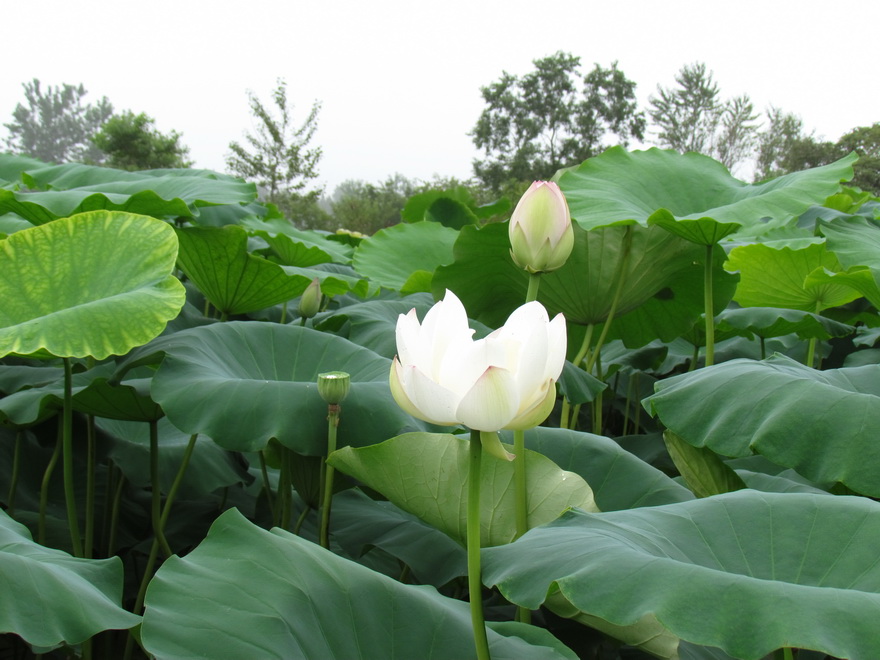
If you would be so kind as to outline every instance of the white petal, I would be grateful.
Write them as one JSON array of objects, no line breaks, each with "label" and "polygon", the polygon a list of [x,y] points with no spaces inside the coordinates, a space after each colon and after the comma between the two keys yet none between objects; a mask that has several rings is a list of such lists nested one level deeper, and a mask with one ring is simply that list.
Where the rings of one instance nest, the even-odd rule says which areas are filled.
[{"label": "white petal", "polygon": [[526,430],[537,426],[545,420],[551,413],[555,404],[556,398],[556,390],[554,381],[550,380],[539,391],[540,395],[531,404],[524,407],[504,428],[515,430]]},{"label": "white petal", "polygon": [[546,369],[544,373],[545,377],[558,381],[564,365],[567,349],[567,330],[564,317],[560,312],[550,323],[547,330],[548,338],[548,349],[549,347]]},{"label": "white petal", "polygon": [[460,396],[443,387],[431,379],[416,367],[402,367],[398,372],[401,387],[414,407],[419,413],[416,417],[440,425],[454,425],[459,423],[456,417],[456,410],[460,401]]},{"label": "white petal", "polygon": [[519,406],[519,399],[516,389],[516,380],[509,371],[496,367],[489,367],[460,402],[456,415],[459,421],[474,430],[487,431],[496,431],[502,428],[516,416]]}]

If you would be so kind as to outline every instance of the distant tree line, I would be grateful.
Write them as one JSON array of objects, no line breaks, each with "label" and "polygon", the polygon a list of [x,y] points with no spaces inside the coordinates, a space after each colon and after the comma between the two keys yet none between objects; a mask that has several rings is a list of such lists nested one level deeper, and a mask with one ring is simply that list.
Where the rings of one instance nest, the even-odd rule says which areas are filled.
[{"label": "distant tree line", "polygon": [[875,194],[880,193],[880,123],[854,129],[834,142],[822,140],[806,130],[800,117],[776,107],[769,108],[763,119],[748,95],[723,98],[718,84],[704,63],[686,64],[675,77],[675,84],[669,87],[658,86],[657,93],[649,98],[647,114],[638,108],[635,98],[635,86],[614,63],[607,69],[597,64],[587,75],[581,74],[579,58],[559,51],[552,56],[533,60],[534,70],[519,77],[504,72],[497,81],[480,89],[486,105],[470,135],[484,157],[473,161],[474,176],[484,187],[499,193],[530,180],[550,178],[558,169],[573,166],[615,144],[627,146],[633,139],[680,151],[701,153],[717,159],[731,169],[751,163],[756,181],[832,162],[853,150],[860,154],[852,184]]},{"label": "distant tree line", "polygon": [[79,162],[129,170],[188,167],[192,164],[187,159],[188,149],[180,143],[180,134],[174,131],[166,135],[155,129],[154,120],[144,113],[136,114],[128,110],[116,115],[112,105],[105,96],[93,104],[84,102],[87,92],[82,84],[43,87],[37,78],[24,84],[25,104],[19,103],[14,110],[12,121],[4,125],[8,131],[6,147],[11,152],[30,156],[49,163]]},{"label": "distant tree line", "polygon": [[[228,172],[257,183],[262,200],[271,204],[298,226],[332,231],[341,228],[368,234],[399,222],[407,200],[420,192],[466,188],[468,196],[482,205],[503,196],[516,200],[533,180],[551,178],[559,169],[575,166],[613,145],[628,146],[635,141],[686,152],[697,152],[711,156],[731,169],[749,167],[755,182],[835,161],[853,150],[860,156],[852,184],[875,194],[880,193],[880,123],[853,129],[835,141],[825,141],[806,130],[799,116],[771,106],[762,117],[747,94],[725,99],[711,71],[702,63],[684,65],[669,87],[659,86],[643,111],[636,102],[635,85],[614,62],[582,73],[580,59],[562,51],[533,61],[534,70],[518,77],[504,71],[498,80],[480,89],[486,105],[469,135],[483,157],[473,161],[473,179],[466,181],[439,178],[422,182],[397,173],[380,183],[346,180],[329,194],[314,184],[323,150],[313,145],[321,104],[315,100],[303,119],[297,122],[284,80],[279,79],[268,103],[249,90],[247,97],[256,126],[239,141],[230,142],[226,160]],[[36,79],[24,84],[25,102],[17,104],[7,128],[6,149],[48,162],[79,162],[131,170],[192,166],[179,132],[160,133],[149,115],[127,111],[116,114],[107,97],[86,104],[83,85],[44,86]]]}]

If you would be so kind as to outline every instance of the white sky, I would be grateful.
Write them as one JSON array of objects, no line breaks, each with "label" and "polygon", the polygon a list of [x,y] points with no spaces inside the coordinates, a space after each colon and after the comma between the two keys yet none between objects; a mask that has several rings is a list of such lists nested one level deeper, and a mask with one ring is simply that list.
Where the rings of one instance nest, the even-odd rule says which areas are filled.
[{"label": "white sky", "polygon": [[724,97],[748,93],[760,111],[773,104],[801,116],[807,129],[832,140],[851,129],[880,120],[875,76],[880,59],[871,30],[880,23],[880,1],[852,0],[844,4],[815,0],[743,0],[721,3],[708,0],[505,0],[374,0],[234,0],[45,0],[6,23],[3,40],[4,64],[0,77],[0,124],[9,122],[15,105],[24,100],[22,83],[36,77],[44,84],[84,83],[90,102],[107,95],[117,111],[127,109],[152,115],[161,131],[179,130],[196,166],[225,171],[224,155],[231,140],[240,140],[252,125],[245,92],[249,89],[268,102],[277,77],[286,79],[296,118],[302,121],[314,99],[323,103],[314,143],[323,148],[319,179],[329,192],[346,178],[377,182],[396,172],[424,180],[436,174],[468,178],[476,151],[468,135],[483,108],[480,87],[496,80],[504,70],[520,76],[532,69],[531,61],[562,50],[581,57],[583,71],[615,61],[636,86],[643,107],[658,85],[670,86],[682,65],[702,60],[711,69]]}]

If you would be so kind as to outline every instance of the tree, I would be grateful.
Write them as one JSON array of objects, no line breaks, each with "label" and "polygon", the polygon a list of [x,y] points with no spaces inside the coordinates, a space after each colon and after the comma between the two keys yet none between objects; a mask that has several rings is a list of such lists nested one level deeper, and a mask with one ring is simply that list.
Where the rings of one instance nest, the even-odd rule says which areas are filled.
[{"label": "tree", "polygon": [[185,158],[190,150],[179,142],[181,135],[174,130],[166,136],[154,128],[154,120],[144,113],[136,114],[130,111],[126,111],[121,114],[110,118],[92,138],[93,143],[107,156],[105,164],[111,167],[128,170],[138,170],[162,168],[182,168],[189,167],[193,164]]},{"label": "tree", "polygon": [[318,176],[317,164],[322,154],[320,147],[309,149],[308,146],[317,128],[317,118],[321,103],[315,102],[304,122],[298,127],[294,125],[292,116],[293,106],[288,104],[286,81],[279,79],[271,97],[276,108],[266,107],[252,91],[247,93],[252,114],[258,121],[256,131],[246,134],[245,139],[251,150],[237,142],[230,143],[226,161],[229,171],[245,179],[254,180],[263,188],[266,201],[276,204],[283,211],[290,211],[292,198],[304,196],[318,198],[319,190],[305,194],[301,193],[310,181]]},{"label": "tree", "polygon": [[339,227],[371,235],[380,229],[399,223],[401,219],[401,212],[410,196],[416,193],[420,187],[417,182],[411,180],[400,174],[395,174],[380,184],[376,185],[357,180],[349,180],[342,183],[337,187],[330,200],[331,211],[335,224]]},{"label": "tree", "polygon": [[730,169],[752,154],[756,144],[759,125],[754,123],[758,117],[748,96],[744,95],[725,101],[720,100],[720,88],[702,62],[689,65],[685,65],[675,77],[677,87],[665,88],[658,86],[658,95],[649,97],[649,114],[656,128],[659,145],[682,152],[696,152],[715,157]]},{"label": "tree", "polygon": [[858,154],[859,159],[854,166],[854,176],[850,184],[880,196],[880,121],[870,126],[859,127],[842,136],[837,142],[839,158],[854,150]]},{"label": "tree", "polygon": [[87,93],[83,85],[64,84],[59,87],[48,86],[44,91],[36,78],[24,85],[26,105],[18,104],[13,112],[13,122],[4,125],[10,132],[5,144],[11,152],[30,156],[46,162],[64,163],[73,161],[99,163],[103,157],[100,151],[90,139],[113,114],[113,108],[107,98],[103,97],[94,105],[84,103],[83,98]]},{"label": "tree", "polygon": [[880,194],[880,122],[870,126],[858,127],[841,136],[836,142],[822,140],[804,131],[802,119],[791,113],[784,113],[777,107],[768,111],[769,126],[766,132],[761,134],[755,180],[764,180],[792,172],[829,164],[854,151],[860,157],[854,166],[854,176],[849,183],[873,194]]},{"label": "tree", "polygon": [[550,178],[560,168],[575,165],[604,150],[603,140],[608,133],[616,134],[619,142],[626,145],[629,138],[642,139],[645,125],[644,114],[638,111],[634,93],[635,83],[627,79],[615,61],[608,70],[597,65],[584,77],[580,72],[580,58],[560,51],[554,55],[532,61],[536,69],[520,78],[504,71],[498,81],[480,89],[486,106],[470,134],[476,147],[484,152],[486,159],[473,161],[475,176],[490,190],[498,192],[511,182]]}]

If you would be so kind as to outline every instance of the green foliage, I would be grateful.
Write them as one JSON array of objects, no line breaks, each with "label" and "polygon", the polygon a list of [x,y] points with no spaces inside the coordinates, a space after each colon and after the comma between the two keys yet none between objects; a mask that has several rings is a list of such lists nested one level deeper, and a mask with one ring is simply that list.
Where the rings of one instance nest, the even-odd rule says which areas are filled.
[{"label": "green foliage", "polygon": [[193,164],[186,159],[189,149],[179,143],[181,135],[174,130],[166,136],[154,128],[154,119],[143,113],[136,115],[129,110],[108,119],[92,138],[93,143],[106,155],[106,166],[130,171],[165,168],[185,168]]},{"label": "green foliage", "polygon": [[46,162],[63,163],[73,161],[99,163],[103,157],[100,150],[90,141],[98,130],[113,115],[113,107],[105,96],[94,105],[84,102],[83,98],[87,93],[83,85],[64,84],[60,87],[49,86],[42,90],[40,80],[34,78],[31,82],[23,83],[26,105],[18,104],[13,112],[13,121],[5,125],[9,132],[6,142],[7,148],[14,153],[30,156]]},{"label": "green foliage", "polygon": [[551,178],[559,169],[574,165],[603,151],[607,134],[612,133],[624,146],[630,138],[642,139],[646,121],[635,103],[635,83],[627,79],[615,62],[607,69],[597,65],[585,76],[580,71],[580,58],[561,52],[533,61],[535,70],[520,77],[504,72],[499,80],[481,89],[486,106],[471,133],[474,145],[484,153],[486,159],[473,162],[475,176],[488,188],[498,194],[510,181],[528,181]]},{"label": "green foliage", "polygon": [[[24,156],[0,155],[0,319],[7,314],[0,374],[0,591],[0,647],[0,656],[124,658],[126,637],[136,657],[474,658],[466,599],[486,607],[492,658],[755,659],[796,646],[795,656],[877,657],[880,449],[880,365],[880,228],[877,199],[839,184],[852,175],[853,156],[756,185],[734,179],[721,163],[703,155],[613,148],[557,176],[574,218],[575,245],[568,264],[540,278],[537,297],[549,312],[567,316],[567,358],[549,420],[524,434],[530,530],[515,541],[515,465],[485,455],[478,481],[468,481],[468,443],[460,430],[434,427],[408,415],[394,401],[389,382],[400,314],[424,315],[448,287],[462,299],[477,337],[486,336],[523,302],[530,277],[511,261],[506,201],[454,180],[415,185],[401,209],[405,180],[348,189],[366,215],[394,205],[403,221],[364,237],[297,228],[272,205],[256,201],[255,185],[212,171],[169,169],[134,172],[78,164],[50,165]],[[484,548],[483,586],[465,586],[465,491],[479,482]],[[329,550],[316,544],[330,418],[340,446],[328,459],[336,474],[329,494]],[[351,374],[350,394],[332,415],[316,390],[318,374],[341,370]],[[325,307],[310,319],[290,317],[302,288],[317,277]],[[531,625],[514,621],[515,606],[535,609]],[[869,132],[854,135],[856,151],[870,152]],[[712,329],[716,340],[713,366],[703,348]]]},{"label": "green foliage", "polygon": [[272,93],[272,102],[275,107],[265,105],[253,92],[247,92],[251,112],[257,123],[255,131],[245,134],[245,145],[234,141],[229,144],[229,152],[226,160],[229,171],[247,180],[254,180],[264,191],[264,199],[288,213],[294,209],[293,203],[304,194],[304,190],[311,180],[318,176],[317,166],[322,154],[320,147],[308,148],[316,131],[320,103],[314,102],[305,120],[298,126],[294,123],[293,106],[288,102],[286,81],[279,79]]},{"label": "green foliage", "polygon": [[683,153],[695,152],[715,157],[730,170],[750,154],[756,142],[758,125],[754,123],[758,116],[749,97],[745,95],[722,101],[720,97],[720,89],[703,62],[690,65],[685,65],[675,77],[677,87],[665,88],[658,86],[658,95],[650,97],[648,113],[656,126],[660,146],[671,148]]}]

